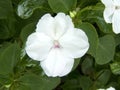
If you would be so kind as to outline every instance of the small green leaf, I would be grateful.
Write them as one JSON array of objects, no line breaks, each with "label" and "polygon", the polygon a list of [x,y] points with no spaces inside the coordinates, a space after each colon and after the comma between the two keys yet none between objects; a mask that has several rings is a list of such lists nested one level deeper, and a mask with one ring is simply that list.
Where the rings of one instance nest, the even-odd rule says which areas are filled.
[{"label": "small green leaf", "polygon": [[96,30],[92,24],[88,23],[83,23],[79,25],[79,28],[85,31],[86,35],[87,34],[90,45],[90,47],[88,51],[88,53],[95,57],[96,51],[98,44],[98,36]]},{"label": "small green leaf", "polygon": [[107,35],[105,36],[100,38],[99,41],[98,48],[97,48],[95,60],[97,64],[102,64],[100,65],[104,64],[107,64],[108,63],[112,60],[113,60],[114,55],[115,51],[115,41],[113,37],[114,36],[109,35]]},{"label": "small green leaf", "polygon": [[[28,73],[26,74],[19,79],[18,82],[20,82],[20,86],[16,87],[19,88],[21,88],[17,90],[53,90],[60,82],[60,78],[50,78],[43,76],[38,76],[31,73]],[[23,89],[24,88],[26,89]]]},{"label": "small green leaf", "polygon": [[69,0],[71,1],[67,0],[48,0],[48,2],[50,6],[55,13],[61,12],[65,12],[65,13],[69,11],[70,9],[71,11],[73,7],[76,6],[77,0]]},{"label": "small green leaf", "polygon": [[110,63],[110,67],[112,71],[112,73],[113,73],[117,75],[120,75],[120,62],[116,62],[111,64]]},{"label": "small green leaf", "polygon": [[4,47],[4,51],[3,49],[1,54],[0,52],[0,74],[8,74],[13,72],[13,69],[17,62],[19,61],[20,57],[20,46],[19,48],[18,44],[14,43],[16,44],[11,44],[5,48]]}]

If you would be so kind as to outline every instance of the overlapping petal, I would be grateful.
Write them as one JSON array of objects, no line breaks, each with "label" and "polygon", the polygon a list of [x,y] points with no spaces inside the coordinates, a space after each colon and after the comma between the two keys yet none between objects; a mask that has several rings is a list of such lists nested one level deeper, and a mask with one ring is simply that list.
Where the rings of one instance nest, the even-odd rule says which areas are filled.
[{"label": "overlapping petal", "polygon": [[54,32],[55,25],[54,18],[49,14],[45,14],[45,15],[41,17],[41,18],[38,22],[37,24],[36,31],[37,32],[43,33],[52,38],[54,38],[55,37]]},{"label": "overlapping petal", "polygon": [[35,60],[41,61],[42,60],[46,59],[48,54],[50,50],[53,45],[52,40],[47,36],[43,33],[36,32],[32,34],[28,37],[26,44],[26,49],[25,47],[26,51],[26,54],[27,52],[28,56]]},{"label": "overlapping petal", "polygon": [[72,22],[71,18],[63,13],[59,13],[54,17],[53,17],[49,14],[45,14],[39,21],[37,25],[36,31],[38,32],[42,32],[54,39],[57,39],[61,37],[65,32],[71,28],[74,28],[74,26]]},{"label": "overlapping petal", "polygon": [[60,49],[52,49],[49,54],[46,60],[45,60],[41,62],[41,66],[46,74],[49,76],[54,77],[59,76],[63,76],[67,74],[71,71],[72,68],[74,63],[74,59],[72,58],[65,57],[68,55],[64,55],[62,50]]},{"label": "overlapping petal", "polygon": [[65,13],[58,13],[55,17],[55,34],[56,38],[54,39],[59,39],[63,34],[67,32],[67,30],[70,30],[74,28],[74,26],[72,22],[72,20],[69,16],[64,14]]},{"label": "overlapping petal", "polygon": [[69,56],[73,58],[78,58],[83,56],[87,51],[89,47],[89,44],[87,36],[82,30],[78,29],[74,29],[74,30],[68,32],[62,37],[61,37],[59,41],[60,41],[60,44],[65,51],[68,55]]},{"label": "overlapping petal", "polygon": [[114,13],[113,17],[112,22],[113,31],[117,34],[120,33],[120,10],[116,10]]}]

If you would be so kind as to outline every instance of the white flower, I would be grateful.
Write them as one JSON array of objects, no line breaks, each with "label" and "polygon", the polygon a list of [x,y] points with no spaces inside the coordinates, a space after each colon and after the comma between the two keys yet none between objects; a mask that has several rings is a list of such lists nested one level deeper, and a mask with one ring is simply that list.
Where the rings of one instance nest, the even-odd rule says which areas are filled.
[{"label": "white flower", "polygon": [[101,0],[102,2],[105,6],[104,15],[103,15],[106,22],[108,23],[112,23],[113,30],[116,34],[120,33],[120,0]]},{"label": "white flower", "polygon": [[36,32],[32,33],[28,38],[26,44],[26,48],[25,48],[28,55],[30,57],[35,60],[41,61],[40,64],[46,74],[53,77],[60,76],[60,77],[68,74],[71,70],[73,66],[74,62],[74,58],[79,58],[83,56],[87,51],[89,47],[88,39],[86,35],[82,30],[75,28],[70,17],[69,16],[64,14],[65,13],[59,13],[54,17],[53,17],[49,14],[45,14],[39,21],[37,25]]},{"label": "white flower", "polygon": [[115,90],[115,88],[111,87],[110,87],[106,89],[96,89],[99,90]]}]

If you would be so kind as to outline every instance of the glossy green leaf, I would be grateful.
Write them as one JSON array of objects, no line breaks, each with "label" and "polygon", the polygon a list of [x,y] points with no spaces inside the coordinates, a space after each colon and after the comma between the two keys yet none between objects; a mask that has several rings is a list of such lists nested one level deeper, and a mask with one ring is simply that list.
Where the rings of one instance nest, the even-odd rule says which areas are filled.
[{"label": "glossy green leaf", "polygon": [[116,35],[115,36],[116,45],[117,47],[120,43],[120,34],[118,34]]},{"label": "glossy green leaf", "polygon": [[110,65],[112,72],[113,73],[117,75],[120,75],[120,62],[115,62],[111,64]]},{"label": "glossy green leaf", "polygon": [[108,83],[108,82],[110,78],[111,74],[110,70],[103,70],[99,72],[98,77],[96,81],[96,84],[101,87],[102,86],[103,86]]},{"label": "glossy green leaf", "polygon": [[105,33],[113,33],[111,24],[107,24],[104,19],[103,16],[104,5],[101,3],[97,3],[97,4],[93,6],[89,6],[84,8],[80,10],[79,11],[77,17],[77,18],[83,20],[81,21],[86,21],[92,23],[96,23],[100,30],[101,31]]},{"label": "glossy green leaf", "polygon": [[115,51],[115,41],[113,37],[114,36],[109,35],[107,35],[105,36],[100,38],[99,41],[98,48],[97,48],[95,60],[97,64],[102,64],[100,65],[104,64],[107,64],[108,63],[112,60],[113,60],[114,55]]},{"label": "glossy green leaf", "polygon": [[14,43],[16,44],[11,44],[5,48],[4,49],[3,51],[2,49],[2,53],[0,55],[0,74],[8,74],[13,72],[13,69],[17,62],[19,61],[20,57],[20,49],[18,45],[19,44]]},{"label": "glossy green leaf", "polygon": [[26,42],[28,36],[35,31],[36,25],[35,27],[35,23],[31,23],[27,25],[22,29],[20,36],[23,42]]},{"label": "glossy green leaf", "polygon": [[92,84],[94,83],[92,81],[89,77],[85,76],[81,76],[79,80],[81,88],[83,89],[81,90],[89,90]]},{"label": "glossy green leaf", "polygon": [[75,70],[79,64],[80,63],[80,59],[75,59],[73,68],[71,69],[74,70]]},{"label": "glossy green leaf", "polygon": [[0,0],[0,19],[4,19],[12,16],[13,14],[13,10],[11,0]]},{"label": "glossy green leaf", "polygon": [[19,4],[17,10],[17,12],[18,16],[19,16],[24,19],[27,19],[28,18],[33,14],[34,10],[38,9],[38,8],[42,10],[42,9],[46,9],[47,12],[49,9],[49,8],[44,7],[47,5],[46,0],[22,0]]},{"label": "glossy green leaf", "polygon": [[81,65],[82,72],[86,75],[88,75],[92,74],[94,69],[93,70],[93,65],[94,61],[93,63],[93,58],[89,56],[86,56],[84,60]]},{"label": "glossy green leaf", "polygon": [[43,76],[39,76],[38,74],[38,76],[31,73],[29,74],[30,73],[26,74],[19,79],[18,81],[20,82],[20,86],[16,87],[19,89],[17,90],[51,90],[55,88],[60,82],[60,78],[50,78]]},{"label": "glossy green leaf", "polygon": [[48,0],[48,2],[50,6],[55,13],[61,12],[65,12],[65,13],[71,10],[72,10],[72,8],[76,6],[77,0],[69,0],[71,1],[67,0]]},{"label": "glossy green leaf", "polygon": [[92,24],[88,23],[83,23],[79,25],[79,28],[83,30],[83,32],[84,30],[86,34],[87,34],[90,45],[90,47],[88,51],[88,53],[95,57],[96,51],[98,44],[98,36],[96,30]]},{"label": "glossy green leaf", "polygon": [[79,90],[80,88],[80,84],[79,86],[80,82],[79,84],[79,78],[75,79],[67,80],[64,84],[63,86],[62,84],[62,90]]},{"label": "glossy green leaf", "polygon": [[16,32],[14,26],[14,20],[11,18],[7,19],[4,19],[0,20],[0,39],[7,39],[13,37]]}]

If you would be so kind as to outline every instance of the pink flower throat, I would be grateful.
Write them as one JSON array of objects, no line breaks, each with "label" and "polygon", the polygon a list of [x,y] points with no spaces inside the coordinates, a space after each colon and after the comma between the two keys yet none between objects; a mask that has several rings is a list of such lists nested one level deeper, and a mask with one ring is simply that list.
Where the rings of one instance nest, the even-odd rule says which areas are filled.
[{"label": "pink flower throat", "polygon": [[60,45],[58,41],[56,40],[54,40],[54,48],[60,48]]}]

